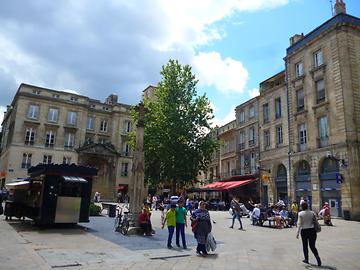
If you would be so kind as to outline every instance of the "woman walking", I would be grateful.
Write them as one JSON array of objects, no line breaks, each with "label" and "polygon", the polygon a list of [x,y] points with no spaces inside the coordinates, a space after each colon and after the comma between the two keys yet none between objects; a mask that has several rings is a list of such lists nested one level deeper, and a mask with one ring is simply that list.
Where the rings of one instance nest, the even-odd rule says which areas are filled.
[{"label": "woman walking", "polygon": [[208,210],[206,210],[206,204],[203,200],[199,204],[199,209],[196,209],[193,213],[192,217],[193,225],[192,225],[195,238],[196,238],[198,244],[197,247],[197,253],[198,255],[207,256],[208,253],[207,253],[205,245],[206,244],[207,236],[211,231],[212,227],[211,228],[210,216]]},{"label": "woman walking", "polygon": [[299,238],[299,233],[301,230],[301,235],[303,247],[304,258],[303,262],[307,264],[309,263],[308,250],[308,246],[309,244],[310,248],[314,255],[317,261],[318,266],[321,266],[322,263],[317,250],[315,246],[317,235],[317,233],[314,227],[314,224],[316,217],[314,212],[308,209],[308,205],[306,201],[302,202],[301,206],[302,210],[299,214],[298,217],[298,224],[297,233],[296,237]]}]

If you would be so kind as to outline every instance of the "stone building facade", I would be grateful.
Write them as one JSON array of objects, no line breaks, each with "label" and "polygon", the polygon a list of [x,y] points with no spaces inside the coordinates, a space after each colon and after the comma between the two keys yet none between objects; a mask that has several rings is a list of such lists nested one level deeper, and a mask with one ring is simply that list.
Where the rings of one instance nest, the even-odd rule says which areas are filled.
[{"label": "stone building facade", "polygon": [[337,1],[335,8],[337,12],[335,16],[306,35],[296,35],[290,39],[291,44],[285,57],[286,69],[287,90],[289,98],[289,142],[290,165],[289,183],[293,183],[289,188],[289,194],[293,198],[307,197],[313,209],[318,210],[326,200],[330,204],[333,216],[350,216],[354,219],[360,220],[360,159],[359,147],[360,125],[360,19],[346,14],[343,1]]},{"label": "stone building facade", "polygon": [[259,133],[258,116],[259,112],[258,107],[258,97],[256,97],[236,107],[235,112],[236,121],[236,125],[237,149],[236,148],[237,156],[237,174],[240,175],[254,174],[258,174],[259,160],[259,142],[258,137]]},{"label": "stone building facade", "polygon": [[6,181],[27,176],[27,168],[40,163],[71,163],[94,166],[98,168],[99,172],[93,183],[93,192],[99,191],[104,199],[113,199],[119,190],[126,192],[129,184],[132,160],[132,153],[127,142],[128,134],[133,128],[132,119],[130,113],[131,106],[119,103],[115,94],[110,95],[104,102],[76,94],[54,90],[26,84],[21,84],[11,104],[7,108],[2,125],[1,155],[0,159],[1,171],[6,174]]},{"label": "stone building facade", "polygon": [[288,153],[288,147],[289,143],[288,136],[288,124],[287,101],[285,82],[285,72],[283,71],[260,83],[259,110],[259,130],[260,170],[262,186],[261,185],[262,197],[262,202],[264,206],[282,199],[287,203],[289,198],[288,193],[288,170],[289,166]]}]

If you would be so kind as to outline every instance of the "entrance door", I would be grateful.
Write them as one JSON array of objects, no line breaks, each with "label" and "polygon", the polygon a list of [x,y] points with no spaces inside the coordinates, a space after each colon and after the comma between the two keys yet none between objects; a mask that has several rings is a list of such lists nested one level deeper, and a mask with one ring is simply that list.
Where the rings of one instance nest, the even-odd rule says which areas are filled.
[{"label": "entrance door", "polygon": [[338,203],[336,199],[329,199],[329,203],[331,211],[330,210],[331,216],[338,216]]}]

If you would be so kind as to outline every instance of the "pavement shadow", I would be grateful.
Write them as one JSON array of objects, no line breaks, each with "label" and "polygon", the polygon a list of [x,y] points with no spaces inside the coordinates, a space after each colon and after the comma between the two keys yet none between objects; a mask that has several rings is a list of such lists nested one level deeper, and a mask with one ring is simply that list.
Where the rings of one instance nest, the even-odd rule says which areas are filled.
[{"label": "pavement shadow", "polygon": [[325,266],[327,265],[318,266],[315,264],[311,264],[311,263],[308,265],[304,267],[307,269],[312,269],[316,268],[317,269],[332,270],[337,270],[337,268],[332,266]]},{"label": "pavement shadow", "polygon": [[37,231],[38,232],[42,234],[47,234],[45,233],[52,234],[57,233],[65,235],[77,235],[86,233],[81,225],[77,224],[60,224],[44,225],[40,225],[36,224],[33,220],[27,219],[25,220],[15,220],[7,221],[10,226],[17,232]]}]

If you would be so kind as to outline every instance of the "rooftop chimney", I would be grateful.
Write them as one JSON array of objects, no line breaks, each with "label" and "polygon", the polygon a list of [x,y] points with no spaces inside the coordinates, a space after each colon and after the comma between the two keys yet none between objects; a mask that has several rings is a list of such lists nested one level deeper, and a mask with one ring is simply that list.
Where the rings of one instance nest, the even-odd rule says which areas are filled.
[{"label": "rooftop chimney", "polygon": [[113,105],[117,104],[118,100],[118,98],[117,94],[114,93],[114,94],[109,95],[107,99],[106,100],[106,104]]},{"label": "rooftop chimney", "polygon": [[335,12],[335,16],[339,14],[346,14],[346,6],[343,0],[336,0],[335,7],[334,6]]},{"label": "rooftop chimney", "polygon": [[290,38],[290,45],[292,45],[299,41],[300,40],[304,37],[304,34],[302,33],[300,34],[296,34]]}]

